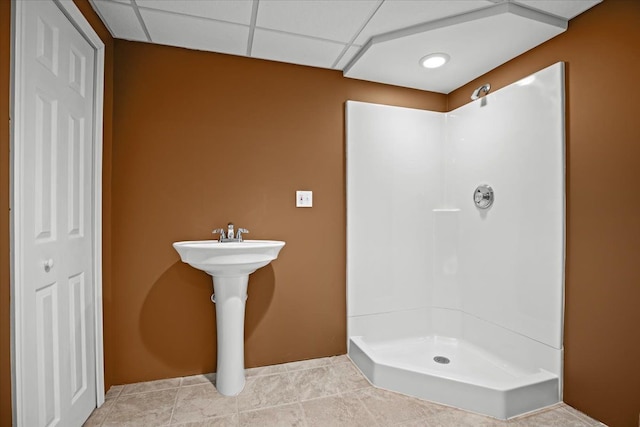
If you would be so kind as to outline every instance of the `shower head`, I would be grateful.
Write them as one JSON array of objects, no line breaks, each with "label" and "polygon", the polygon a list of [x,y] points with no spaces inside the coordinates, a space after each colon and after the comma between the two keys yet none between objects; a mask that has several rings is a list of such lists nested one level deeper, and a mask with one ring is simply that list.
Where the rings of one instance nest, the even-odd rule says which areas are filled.
[{"label": "shower head", "polygon": [[475,100],[479,98],[482,92],[484,92],[485,96],[489,92],[491,87],[489,83],[488,83],[481,86],[474,90],[474,91],[471,96],[471,100]]}]

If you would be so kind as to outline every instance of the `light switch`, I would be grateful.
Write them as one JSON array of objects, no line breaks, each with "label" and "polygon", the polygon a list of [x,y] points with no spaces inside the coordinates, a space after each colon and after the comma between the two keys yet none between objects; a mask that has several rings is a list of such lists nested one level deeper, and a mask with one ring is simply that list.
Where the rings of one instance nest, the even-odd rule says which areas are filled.
[{"label": "light switch", "polygon": [[312,203],[313,193],[312,191],[296,191],[296,207],[312,207]]}]

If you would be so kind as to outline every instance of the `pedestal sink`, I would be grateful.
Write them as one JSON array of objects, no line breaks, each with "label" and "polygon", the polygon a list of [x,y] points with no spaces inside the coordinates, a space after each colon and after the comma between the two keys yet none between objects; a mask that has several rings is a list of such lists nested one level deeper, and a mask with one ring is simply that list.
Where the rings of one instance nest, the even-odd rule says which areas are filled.
[{"label": "pedestal sink", "polygon": [[242,242],[221,242],[213,240],[188,241],[172,243],[179,255],[182,261],[213,276],[214,295],[212,299],[216,305],[217,341],[217,358],[216,387],[219,393],[228,396],[235,396],[241,392],[245,383],[244,360],[244,326],[245,308],[249,275],[258,269],[267,265],[277,257],[285,242],[265,240],[246,240]]}]

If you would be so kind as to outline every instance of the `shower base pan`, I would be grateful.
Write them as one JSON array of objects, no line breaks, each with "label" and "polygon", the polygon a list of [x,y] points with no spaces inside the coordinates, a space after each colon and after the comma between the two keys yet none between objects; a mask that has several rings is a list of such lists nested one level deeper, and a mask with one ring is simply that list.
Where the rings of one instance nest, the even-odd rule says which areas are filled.
[{"label": "shower base pan", "polygon": [[433,335],[387,340],[368,340],[362,336],[352,336],[349,340],[349,356],[374,386],[425,399],[502,419],[507,419],[557,403],[561,400],[559,376],[542,369],[528,369],[516,366],[465,340]]}]

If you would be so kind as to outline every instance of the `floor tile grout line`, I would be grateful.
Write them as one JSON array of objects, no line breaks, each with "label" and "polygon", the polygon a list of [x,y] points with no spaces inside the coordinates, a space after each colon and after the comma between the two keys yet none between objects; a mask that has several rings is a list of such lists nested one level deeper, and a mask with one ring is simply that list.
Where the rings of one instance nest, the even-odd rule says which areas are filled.
[{"label": "floor tile grout line", "polygon": [[541,414],[557,410],[566,406],[565,402],[559,402],[552,405],[519,415],[508,420],[511,421],[516,422],[540,415]]},{"label": "floor tile grout line", "polygon": [[285,376],[290,385],[294,390],[296,398],[296,402],[299,404],[301,404],[300,394],[299,391],[291,378],[291,373],[289,372],[284,372]]},{"label": "floor tile grout line", "polygon": [[[238,424],[240,423],[240,417],[239,404],[239,400],[237,395],[234,397],[235,401],[235,412]],[[246,383],[245,381],[245,385],[246,387]]]},{"label": "floor tile grout line", "polygon": [[324,365],[319,365],[306,368],[297,369],[289,370],[288,368],[286,372],[291,373],[296,372],[305,371],[313,369],[321,368],[329,366],[332,366],[332,364],[328,364]]},{"label": "floor tile grout line", "polygon": [[172,424],[173,420],[174,413],[176,408],[178,399],[179,391],[181,387],[182,381],[184,377],[181,377],[180,380],[179,385],[176,391],[176,395],[175,396],[174,401],[169,419],[169,426]]},{"label": "floor tile grout line", "polygon": [[275,366],[284,365],[286,369],[288,365],[296,364],[303,365],[308,362],[309,363],[314,363],[311,361],[320,360],[326,361],[325,363],[310,367],[306,368],[295,369],[291,370],[287,369],[287,371],[292,372],[300,370],[304,370],[311,369],[318,367],[328,366],[339,363],[345,363],[343,362],[336,362],[331,359],[338,357],[343,355],[339,355],[337,356],[328,356],[317,359],[309,359],[301,361],[297,361],[289,362],[281,364],[273,365],[267,365],[270,366]]},{"label": "floor tile grout line", "polygon": [[[298,401],[301,403],[319,399],[338,396],[344,394],[361,390],[371,387],[372,386],[368,381],[368,385],[364,387],[358,387],[351,389],[345,390],[341,390],[337,392],[315,397],[308,399],[301,399],[298,393]],[[343,363],[341,362],[338,363],[319,367],[318,368],[328,368],[327,373],[331,373],[331,368],[337,365]],[[356,370],[357,373],[362,377],[363,377],[360,372]]]},{"label": "floor tile grout line", "polygon": [[369,410],[360,397],[357,392],[372,387],[368,386],[366,387],[360,388],[337,393],[325,396],[322,396],[311,399],[305,400],[300,402],[300,404],[306,417],[306,412],[304,408],[304,403],[312,402],[324,399],[333,398],[339,398],[343,401],[347,394],[354,394],[355,399],[359,402],[362,408],[370,415],[376,426],[381,426],[377,419]]},{"label": "floor tile grout line", "polygon": [[300,403],[304,403],[331,397],[337,397],[342,395],[367,389],[368,388],[373,387],[371,386],[365,386],[367,387],[363,387],[339,392],[307,399],[303,400],[300,400]]},{"label": "floor tile grout line", "polygon": [[302,413],[302,417],[303,423],[304,426],[307,427],[309,426],[309,422],[307,420],[306,412],[302,403],[300,402],[297,403]]},{"label": "floor tile grout line", "polygon": [[369,409],[362,399],[361,394],[362,393],[357,393],[356,397],[362,406],[365,410],[371,417],[373,419],[374,423],[377,427],[381,425],[378,419]]},{"label": "floor tile grout line", "polygon": [[[556,408],[558,409],[569,415],[575,419],[579,421],[584,424],[588,424],[590,427],[593,426],[597,426],[597,424],[593,424],[589,421],[580,416],[572,411],[568,410],[565,406],[560,406],[562,407]],[[573,410],[577,411],[574,407]],[[598,422],[597,420],[594,421]]]},{"label": "floor tile grout line", "polygon": [[210,385],[214,387],[215,389],[215,383],[207,382],[202,382],[204,383],[189,384],[178,387],[178,389],[184,389],[194,387]]},{"label": "floor tile grout line", "polygon": [[117,397],[119,398],[125,396],[130,396],[143,394],[156,392],[170,390],[175,389],[179,389],[180,387],[181,386],[178,386],[174,387],[169,387],[143,391],[139,392],[129,393],[124,394],[122,393]]},{"label": "floor tile grout line", "polygon": [[[120,396],[122,390],[121,389],[117,396],[113,398],[113,402],[107,410],[102,420],[99,424],[99,427],[104,425],[104,424],[107,420],[109,416],[113,411],[118,399]],[[106,404],[106,399],[104,403],[103,401],[103,406],[105,402]]]},{"label": "floor tile grout line", "polygon": [[[291,386],[293,390],[296,397],[295,400],[288,402],[280,403],[273,405],[269,405],[240,411],[239,406],[237,407],[237,412],[239,415],[242,414],[262,410],[274,408],[289,405],[296,404],[300,404],[299,395],[295,390],[295,386],[291,380],[288,372],[284,372],[279,374],[274,374],[273,376],[277,375],[282,376],[289,382],[289,386]],[[239,405],[237,399],[236,401],[238,405]],[[252,378],[257,378],[256,376]]]},{"label": "floor tile grout line", "polygon": [[111,405],[111,406],[106,412],[102,420],[99,424],[99,426],[103,426],[104,424],[107,420],[110,414],[113,410],[116,403],[116,400],[114,400],[114,401]]},{"label": "floor tile grout line", "polygon": [[249,409],[247,410],[239,411],[239,415],[244,414],[256,412],[264,410],[272,409],[277,408],[293,405],[300,404],[303,402],[293,401],[292,402],[282,403],[268,406]]},{"label": "floor tile grout line", "polygon": [[[117,395],[113,397],[116,398],[117,398],[121,396],[123,391],[125,387],[124,385],[122,386],[118,389],[118,390],[116,394]],[[110,388],[111,389],[113,386]]]},{"label": "floor tile grout line", "polygon": [[304,422],[304,426],[309,426],[306,415],[306,411],[305,410],[302,402],[303,402],[300,398],[300,394],[298,389],[293,382],[291,378],[291,373],[296,371],[291,372],[287,371],[286,370],[286,374],[287,380],[288,380],[291,387],[294,388],[296,398],[296,402],[302,412],[303,422]]},{"label": "floor tile grout line", "polygon": [[195,420],[179,422],[179,423],[168,425],[171,427],[177,427],[191,425],[194,423],[199,424],[205,422],[223,419],[223,418],[236,416],[237,418],[237,414],[233,414],[231,413],[229,414],[223,415],[219,415],[208,417],[203,418]]},{"label": "floor tile grout line", "polygon": [[[430,400],[417,397],[381,388],[371,384],[370,388],[374,390],[379,390],[399,397],[403,399],[407,399],[417,401],[422,407],[424,403],[437,406],[440,408],[438,412],[434,413],[424,413],[420,416],[392,424],[390,425],[403,425],[410,422],[421,420],[427,420],[431,417],[436,415],[444,411],[452,411],[459,410],[466,413],[474,414],[475,413],[458,408],[441,404]],[[378,423],[378,420],[364,403],[361,396],[357,396],[358,398],[363,404],[365,408],[374,418]],[[363,390],[370,387],[366,387],[359,390]],[[484,416],[483,414],[477,414],[476,415]]]}]

